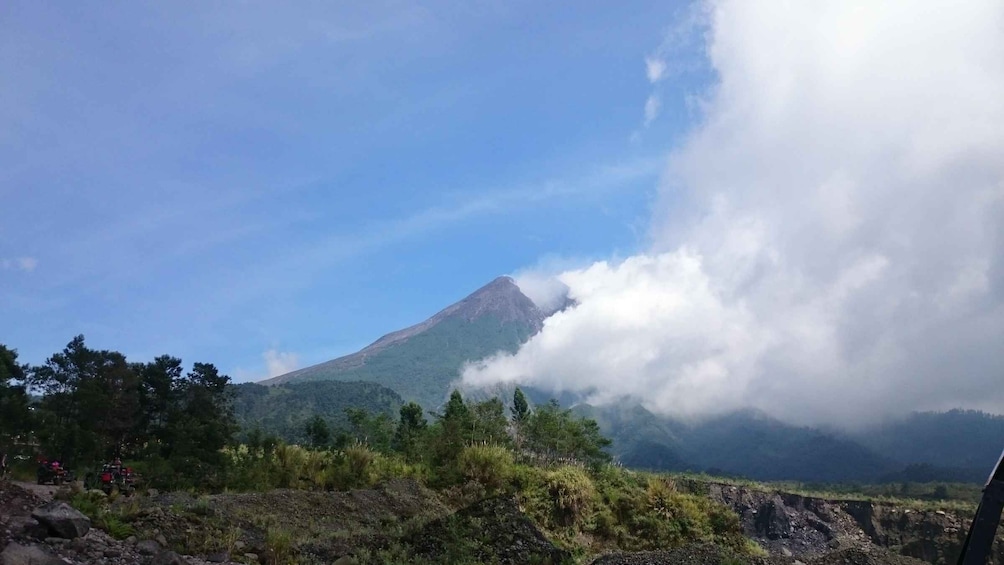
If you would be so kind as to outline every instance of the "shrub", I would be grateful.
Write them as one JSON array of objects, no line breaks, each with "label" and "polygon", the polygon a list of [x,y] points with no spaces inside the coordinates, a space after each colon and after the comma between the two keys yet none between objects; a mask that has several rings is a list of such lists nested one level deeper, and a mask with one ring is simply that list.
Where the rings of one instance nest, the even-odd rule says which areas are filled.
[{"label": "shrub", "polygon": [[95,524],[101,529],[105,531],[115,539],[122,540],[127,538],[135,534],[135,528],[130,524],[126,522],[117,514],[110,512],[105,512],[96,520]]},{"label": "shrub", "polygon": [[70,499],[69,504],[77,510],[94,520],[98,517],[103,509],[106,502],[106,498],[103,493],[83,492],[75,495]]},{"label": "shrub", "polygon": [[271,528],[267,531],[265,540],[266,552],[266,563],[269,565],[289,565],[294,563],[294,554],[291,534],[284,530],[277,528]]},{"label": "shrub", "polygon": [[345,449],[336,464],[332,466],[325,481],[325,487],[343,490],[368,487],[376,483],[379,477],[376,463],[380,456],[363,444],[355,444]]},{"label": "shrub", "polygon": [[489,491],[498,491],[506,485],[513,473],[514,457],[511,451],[503,446],[495,445],[473,445],[465,448],[458,457],[458,465],[461,473],[466,479],[475,481],[481,484]]},{"label": "shrub", "polygon": [[580,523],[591,509],[596,496],[596,492],[593,482],[584,470],[574,467],[562,467],[549,473],[547,482],[548,490],[553,500],[555,515],[559,522],[565,525],[571,525]]}]

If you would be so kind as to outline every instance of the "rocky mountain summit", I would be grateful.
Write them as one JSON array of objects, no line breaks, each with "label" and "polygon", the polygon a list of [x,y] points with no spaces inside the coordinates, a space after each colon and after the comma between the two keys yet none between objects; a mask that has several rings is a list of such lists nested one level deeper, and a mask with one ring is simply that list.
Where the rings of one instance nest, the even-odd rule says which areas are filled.
[{"label": "rocky mountain summit", "polygon": [[497,278],[460,301],[445,308],[425,321],[383,336],[358,352],[259,382],[266,385],[320,380],[361,381],[373,382],[386,386],[401,395],[406,401],[413,400],[430,409],[437,408],[444,400],[464,363],[479,360],[501,351],[513,351],[542,328],[544,319],[551,313],[542,310],[522,292],[512,278],[505,276]]}]

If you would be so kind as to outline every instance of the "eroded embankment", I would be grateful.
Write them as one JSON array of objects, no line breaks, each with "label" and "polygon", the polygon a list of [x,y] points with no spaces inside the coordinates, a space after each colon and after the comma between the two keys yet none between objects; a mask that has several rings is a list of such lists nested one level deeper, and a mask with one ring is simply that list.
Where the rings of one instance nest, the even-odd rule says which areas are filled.
[{"label": "eroded embankment", "polygon": [[[937,565],[948,565],[956,562],[964,542],[971,517],[944,510],[920,510],[882,502],[825,499],[775,491],[766,491],[740,486],[718,483],[707,483],[693,488],[705,490],[709,496],[731,507],[739,514],[746,534],[755,539],[769,552],[807,559],[832,551],[874,545]],[[1004,565],[1004,526],[998,532],[990,562],[994,565]]]}]

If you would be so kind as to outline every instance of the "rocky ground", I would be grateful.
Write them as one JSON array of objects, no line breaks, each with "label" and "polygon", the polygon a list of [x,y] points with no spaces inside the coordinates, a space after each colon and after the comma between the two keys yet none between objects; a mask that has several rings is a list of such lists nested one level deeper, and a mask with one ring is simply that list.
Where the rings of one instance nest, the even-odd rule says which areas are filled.
[{"label": "rocky ground", "polygon": [[0,482],[0,549],[0,565],[102,565],[125,564],[172,565],[207,565],[209,561],[191,556],[183,556],[167,548],[166,539],[139,539],[134,537],[124,540],[117,540],[100,530],[92,527],[89,519],[62,501],[52,499],[57,489],[22,483],[5,482]]},{"label": "rocky ground", "polygon": [[[114,501],[109,508],[128,521],[128,537],[116,540],[65,503],[55,488],[19,483],[0,483],[0,565],[115,564],[170,565],[221,563],[263,564],[283,561],[296,554],[301,563],[332,563],[346,565],[365,560],[388,563],[427,562],[454,563],[453,552],[464,549],[481,561],[505,564],[570,562],[570,554],[552,544],[509,498],[469,498],[474,502],[458,510],[445,506],[438,495],[411,480],[396,480],[373,489],[328,493],[278,490],[266,493],[229,494],[197,497],[182,493],[153,493]],[[736,510],[747,534],[769,553],[761,558],[737,558],[712,545],[691,546],[665,551],[606,554],[595,559],[592,565],[909,565],[954,563],[965,537],[968,518],[937,510],[925,511],[863,501],[840,501],[713,483],[692,487]],[[1004,548],[999,538],[990,564],[1004,565]]]}]

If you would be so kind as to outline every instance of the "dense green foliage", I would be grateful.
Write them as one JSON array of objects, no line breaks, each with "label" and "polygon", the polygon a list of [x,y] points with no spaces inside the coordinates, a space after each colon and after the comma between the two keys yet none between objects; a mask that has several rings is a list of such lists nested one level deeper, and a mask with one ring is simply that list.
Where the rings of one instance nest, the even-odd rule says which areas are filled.
[{"label": "dense green foliage", "polygon": [[532,326],[514,322],[502,322],[492,315],[485,315],[472,320],[457,318],[446,319],[427,330],[366,357],[364,365],[342,369],[326,364],[302,371],[298,379],[304,381],[327,380],[375,382],[394,390],[406,400],[415,401],[427,409],[438,409],[443,403],[447,392],[465,362],[479,360],[501,351],[514,352],[533,332]]},{"label": "dense green foliage", "polygon": [[[230,404],[229,377],[220,374],[212,364],[195,363],[186,374],[179,359],[162,356],[149,363],[131,363],[119,352],[87,348],[83,336],[77,336],[60,352],[54,354],[41,366],[16,368],[16,356],[3,346],[4,371],[42,395],[27,419],[8,424],[5,410],[4,428],[20,426],[23,432],[16,441],[22,449],[36,448],[39,456],[57,459],[70,466],[92,469],[115,457],[145,460],[145,467],[165,476],[188,477],[208,485],[219,482],[224,459],[221,451],[231,440],[236,429]],[[10,387],[4,378],[3,402],[20,406],[18,387]],[[8,433],[9,449],[16,443]]]},{"label": "dense green foliage", "polygon": [[291,443],[311,442],[307,429],[307,424],[319,417],[326,423],[333,440],[339,431],[347,431],[351,425],[347,411],[354,408],[373,414],[384,414],[392,418],[402,405],[401,397],[391,390],[374,383],[329,381],[287,383],[274,386],[267,386],[251,383],[233,385],[234,395],[233,405],[235,418],[242,429],[249,431],[257,428]]},{"label": "dense green foliage", "polygon": [[29,409],[29,400],[24,384],[26,376],[26,367],[17,363],[17,352],[0,344],[0,453],[20,436],[30,429],[31,415]]},{"label": "dense green foliage", "polygon": [[318,488],[345,488],[346,468],[360,471],[391,465],[427,479],[430,485],[446,487],[474,479],[498,488],[507,477],[487,478],[497,471],[502,472],[516,461],[539,465],[566,464],[597,467],[610,459],[605,450],[610,441],[600,435],[595,422],[580,418],[552,403],[524,413],[520,425],[523,446],[516,451],[514,439],[516,432],[502,401],[496,398],[475,402],[466,400],[455,390],[441,415],[436,413],[431,424],[418,404],[410,403],[401,406],[396,423],[384,413],[372,414],[357,408],[347,408],[347,428],[333,435],[322,418],[307,421],[304,432],[312,438],[307,444],[312,450],[289,445],[273,436],[254,429],[243,446],[228,451],[228,488],[261,490],[296,486],[302,479]]}]

